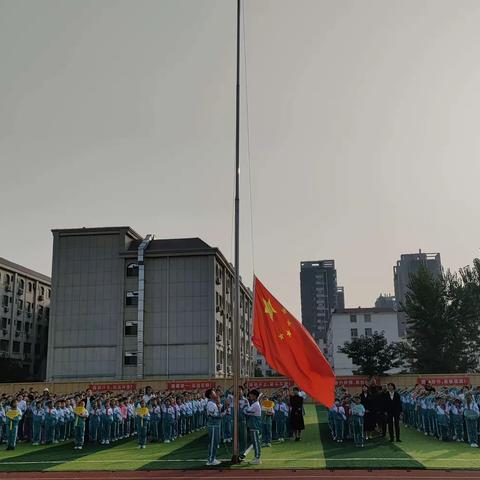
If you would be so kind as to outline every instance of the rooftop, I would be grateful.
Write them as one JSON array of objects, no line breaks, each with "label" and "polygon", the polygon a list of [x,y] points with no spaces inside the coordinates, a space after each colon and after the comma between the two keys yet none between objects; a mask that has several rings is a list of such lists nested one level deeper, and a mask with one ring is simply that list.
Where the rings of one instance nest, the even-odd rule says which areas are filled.
[{"label": "rooftop", "polygon": [[30,269],[23,266],[10,261],[4,258],[0,257],[0,267],[13,272],[21,274],[25,276],[42,282],[46,284],[51,284],[51,278],[45,275]]},{"label": "rooftop", "polygon": [[334,314],[352,314],[373,313],[396,313],[394,309],[388,308],[382,308],[368,307],[366,308],[358,307],[356,308],[351,308],[339,309],[334,311]]},{"label": "rooftop", "polygon": [[[201,239],[197,237],[194,238],[164,239],[155,239],[151,241],[146,250],[147,253],[161,253],[184,252],[206,251],[214,249]],[[142,240],[138,241],[134,241],[129,245],[128,252],[136,252]]]}]

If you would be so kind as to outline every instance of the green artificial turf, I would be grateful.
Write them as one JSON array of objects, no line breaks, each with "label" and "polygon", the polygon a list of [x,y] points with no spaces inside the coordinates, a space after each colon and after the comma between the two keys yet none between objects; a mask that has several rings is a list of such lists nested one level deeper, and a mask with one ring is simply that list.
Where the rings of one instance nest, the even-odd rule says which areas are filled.
[{"label": "green artificial turf", "polygon": [[[402,428],[402,443],[390,443],[384,439],[378,439],[366,442],[365,448],[354,447],[350,441],[339,445],[332,441],[328,431],[326,410],[308,404],[305,419],[306,429],[300,442],[287,441],[283,444],[273,443],[273,447],[262,449],[262,465],[253,467],[246,463],[232,467],[237,469],[260,468],[405,468],[480,469],[480,452],[463,443],[450,442],[446,443],[433,439],[413,430]],[[0,472],[13,471],[147,470],[168,469],[194,469],[205,468],[207,445],[207,434],[203,431],[194,433],[169,444],[148,444],[146,449],[138,450],[135,440],[119,442],[110,447],[95,447],[87,444],[82,451],[75,451],[71,442],[57,445],[33,447],[29,444],[18,444],[16,451],[5,451],[4,445],[0,451]],[[217,457],[225,462],[221,468],[229,467],[228,461],[231,457],[231,448],[221,446]],[[250,453],[246,460],[250,460],[254,454]]]}]

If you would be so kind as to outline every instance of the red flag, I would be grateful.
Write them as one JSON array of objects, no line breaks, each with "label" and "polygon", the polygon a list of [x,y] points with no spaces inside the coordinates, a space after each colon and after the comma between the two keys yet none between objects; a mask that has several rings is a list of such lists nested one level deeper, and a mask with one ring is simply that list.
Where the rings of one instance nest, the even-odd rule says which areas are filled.
[{"label": "red flag", "polygon": [[254,290],[255,295],[254,307],[253,343],[257,349],[265,358],[269,366],[281,374],[289,377],[297,384],[299,388],[327,407],[331,407],[334,401],[335,375],[320,349],[303,325],[292,316],[265,287],[259,280],[255,277]]}]

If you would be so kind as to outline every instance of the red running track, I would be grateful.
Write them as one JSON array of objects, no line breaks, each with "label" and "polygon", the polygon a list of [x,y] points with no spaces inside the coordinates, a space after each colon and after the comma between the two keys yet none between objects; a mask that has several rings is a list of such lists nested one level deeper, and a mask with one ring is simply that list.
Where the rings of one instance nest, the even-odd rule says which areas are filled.
[{"label": "red running track", "polygon": [[458,471],[430,470],[378,470],[374,471],[358,470],[242,470],[235,471],[211,469],[213,470],[197,470],[177,471],[179,470],[110,472],[104,471],[78,472],[10,472],[0,473],[0,479],[25,480],[137,480],[145,479],[150,480],[178,480],[182,479],[203,480],[242,480],[246,479],[255,480],[292,479],[317,480],[393,480],[397,479],[424,480],[441,480],[480,479],[480,471],[472,471],[464,470]]}]

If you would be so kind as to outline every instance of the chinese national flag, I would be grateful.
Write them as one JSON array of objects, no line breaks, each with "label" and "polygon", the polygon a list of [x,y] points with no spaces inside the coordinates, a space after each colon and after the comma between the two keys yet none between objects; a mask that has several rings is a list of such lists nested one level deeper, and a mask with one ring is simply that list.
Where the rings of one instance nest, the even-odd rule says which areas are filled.
[{"label": "chinese national flag", "polygon": [[259,280],[255,277],[254,292],[254,310],[253,343],[257,349],[265,358],[269,366],[281,374],[290,378],[297,384],[299,388],[327,407],[331,407],[334,401],[335,375],[320,349],[303,325],[292,316],[265,287]]}]

